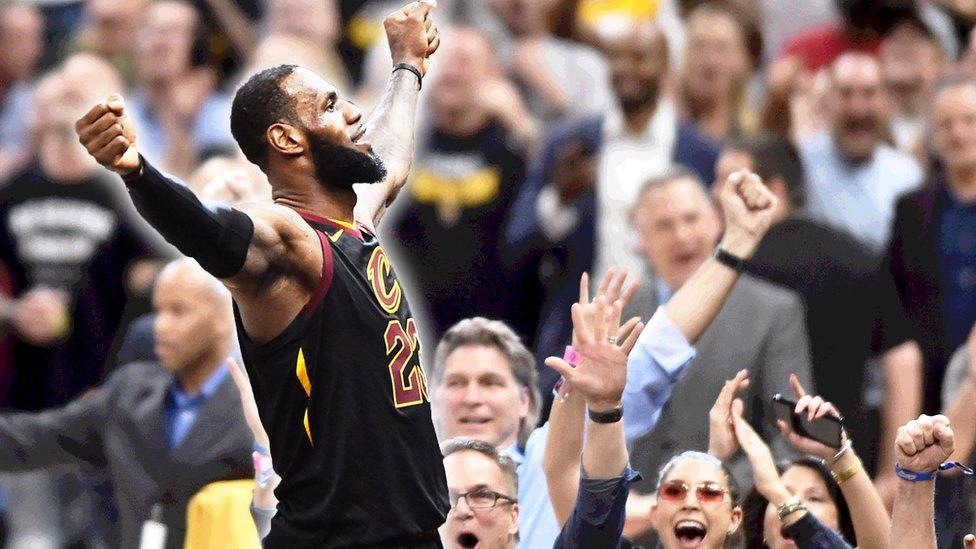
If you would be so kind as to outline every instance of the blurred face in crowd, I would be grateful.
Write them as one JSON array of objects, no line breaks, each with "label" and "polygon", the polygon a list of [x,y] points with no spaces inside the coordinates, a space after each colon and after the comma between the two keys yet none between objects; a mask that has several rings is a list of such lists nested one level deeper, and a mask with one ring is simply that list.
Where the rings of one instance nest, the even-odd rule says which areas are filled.
[{"label": "blurred face in crowd", "polygon": [[516,36],[523,36],[545,30],[546,18],[548,12],[557,0],[488,0],[489,6],[504,23],[510,32]]},{"label": "blurred face in crowd", "polygon": [[866,54],[846,54],[837,59],[831,70],[832,84],[827,96],[827,105],[832,132],[836,145],[844,156],[851,160],[862,161],[869,158],[883,138],[887,122],[888,108],[886,96],[884,91],[881,72],[878,62]]},{"label": "blurred face in crowd", "polygon": [[135,35],[148,3],[148,0],[87,0],[85,7],[85,16],[87,23],[82,39],[86,47],[97,54],[109,57],[119,55],[128,54],[133,47]]},{"label": "blurred face in crowd", "polygon": [[516,443],[522,419],[528,416],[530,408],[529,391],[518,383],[507,358],[498,348],[481,345],[465,345],[454,350],[445,360],[443,380],[437,390],[436,406],[442,438],[447,439],[463,436],[485,441],[500,449]]},{"label": "blurred face in crowd", "polygon": [[729,492],[728,480],[722,469],[716,464],[699,459],[687,459],[674,466],[662,481],[651,516],[656,531],[665,549],[689,549],[694,548],[717,549],[722,547],[727,537],[736,531],[742,519],[742,510],[735,505]]},{"label": "blurred face in crowd", "polygon": [[[466,498],[460,498],[451,509],[444,524],[440,529],[442,544],[447,548],[507,549],[516,547],[515,537],[518,531],[519,510],[517,503],[498,498],[494,507],[472,509]],[[513,499],[517,498],[515,486],[508,480],[499,464],[483,453],[471,450],[462,450],[448,455],[444,460],[444,464],[448,487],[452,503],[459,494],[493,491]]]},{"label": "blurred face in crowd", "polygon": [[445,56],[436,73],[436,79],[432,88],[432,99],[435,109],[453,112],[477,107],[479,87],[488,79],[492,71],[494,60],[494,54],[486,38],[476,30],[471,28],[460,28],[454,30],[449,38],[451,47],[443,52]]},{"label": "blurred face in crowd", "polygon": [[631,114],[651,106],[656,105],[663,79],[668,71],[668,54],[666,41],[660,30],[652,24],[646,23],[616,38],[607,41],[605,53],[610,63],[611,84],[624,114]]},{"label": "blurred face in crowd", "polygon": [[138,33],[136,44],[138,75],[145,86],[158,82],[170,82],[184,76],[191,66],[193,45],[198,21],[198,14],[190,4],[177,1],[166,0],[152,3],[147,10]]},{"label": "blurred face in crowd", "polygon": [[936,94],[933,105],[932,121],[934,149],[950,171],[967,170],[976,169],[976,83],[963,83],[943,89]]},{"label": "blurred face in crowd", "polygon": [[153,306],[156,315],[154,329],[156,354],[165,369],[178,374],[212,366],[228,355],[232,327],[230,297],[226,289],[214,278],[190,260],[177,260],[163,269],[158,278],[153,296]]},{"label": "blurred face in crowd", "polygon": [[733,99],[745,82],[751,70],[751,65],[743,30],[730,15],[706,11],[694,11],[686,27],[687,37],[682,74],[682,87],[689,100],[709,104]]},{"label": "blurred face in crowd", "polygon": [[[792,465],[780,477],[790,494],[798,496],[810,513],[826,526],[836,531],[840,530],[839,513],[838,508],[832,499],[826,485],[820,475],[808,467],[799,465]],[[770,549],[793,549],[796,545],[783,536],[782,525],[778,517],[776,508],[768,503],[764,518],[764,535]]]},{"label": "blurred face in crowd", "polygon": [[914,114],[919,113],[926,105],[930,90],[944,70],[944,56],[937,43],[912,24],[902,24],[895,28],[884,40],[881,50],[881,61],[885,85],[891,97],[897,104],[899,109]]},{"label": "blurred face in crowd", "polygon": [[677,290],[711,254],[720,234],[718,216],[708,197],[707,193],[694,179],[680,178],[647,189],[640,197],[633,211],[633,224],[638,234],[641,250],[649,262],[654,272],[673,290]]},{"label": "blurred face in crowd", "polygon": [[13,82],[31,76],[43,51],[44,43],[44,23],[43,19],[37,10],[30,6],[14,4],[0,7],[0,82],[7,81]]}]

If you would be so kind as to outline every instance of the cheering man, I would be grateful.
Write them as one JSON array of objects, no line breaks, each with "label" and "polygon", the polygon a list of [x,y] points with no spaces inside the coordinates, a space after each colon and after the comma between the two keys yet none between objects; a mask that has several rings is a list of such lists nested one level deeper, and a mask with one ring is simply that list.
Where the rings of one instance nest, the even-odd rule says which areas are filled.
[{"label": "cheering man", "polygon": [[375,226],[407,178],[412,152],[417,95],[430,58],[439,45],[438,33],[429,16],[433,1],[412,2],[384,21],[394,65],[390,83],[368,120],[330,84],[306,69],[288,65],[267,69],[251,77],[236,93],[231,114],[232,133],[246,156],[266,173],[273,188],[273,202],[235,208],[205,205],[180,183],[158,171],[138,153],[136,131],[118,94],[95,106],[75,125],[81,142],[98,162],[121,175],[139,212],[170,242],[224,282],[233,294],[238,333],[247,370],[280,477],[278,514],[265,541],[266,547],[439,546],[437,531],[449,508],[443,465],[431,421],[425,376],[418,359],[416,326],[392,267],[377,239]]}]

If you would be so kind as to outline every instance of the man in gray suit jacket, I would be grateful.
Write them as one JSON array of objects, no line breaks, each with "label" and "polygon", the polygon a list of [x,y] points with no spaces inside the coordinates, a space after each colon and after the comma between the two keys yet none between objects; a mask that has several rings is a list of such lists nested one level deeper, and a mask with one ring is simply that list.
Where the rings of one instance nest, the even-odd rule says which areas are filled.
[{"label": "man in gray suit jacket", "polygon": [[[774,429],[767,419],[771,417],[770,398],[777,392],[789,393],[789,375],[794,372],[805,386],[811,383],[809,349],[801,300],[796,294],[743,274],[733,287],[720,312],[695,345],[695,355],[684,366],[668,402],[656,422],[641,420],[642,413],[628,410],[637,421],[627,427],[632,463],[648,480],[637,487],[639,491],[652,492],[658,468],[678,451],[708,449],[709,411],[724,383],[742,369],[748,370],[751,383],[744,398],[747,415],[768,440],[775,440]],[[647,182],[632,211],[631,221],[638,236],[640,247],[655,274],[632,299],[625,318],[633,316],[648,320],[713,252],[721,232],[721,221],[702,183],[692,173],[680,170]],[[741,458],[730,463],[737,479],[749,483],[751,476],[746,460]],[[773,444],[774,451],[788,448],[780,438],[781,445]],[[628,387],[628,391],[642,390],[637,387]]]},{"label": "man in gray suit jacket", "polygon": [[182,547],[186,528],[186,509],[189,499],[206,484],[221,480],[249,478],[254,474],[250,456],[254,440],[244,420],[239,394],[226,369],[233,331],[229,292],[191,260],[181,258],[161,271],[154,293],[156,352],[160,363],[132,363],[117,369],[105,383],[61,408],[38,413],[0,415],[0,471],[20,471],[72,465],[106,468],[113,486],[120,519],[120,547],[138,547],[142,523],[151,517],[153,508],[158,506],[161,521],[168,527],[167,547]]}]

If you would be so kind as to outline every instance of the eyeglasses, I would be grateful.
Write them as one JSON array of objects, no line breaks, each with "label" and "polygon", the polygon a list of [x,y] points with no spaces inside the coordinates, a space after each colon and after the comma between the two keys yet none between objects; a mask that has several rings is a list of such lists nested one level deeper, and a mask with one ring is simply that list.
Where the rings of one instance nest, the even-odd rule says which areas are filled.
[{"label": "eyeglasses", "polygon": [[459,500],[463,498],[466,502],[469,508],[474,509],[495,508],[499,500],[503,500],[503,504],[517,503],[517,500],[500,493],[494,491],[483,489],[476,490],[461,494],[450,493],[449,496],[452,509],[457,507]]},{"label": "eyeglasses", "polygon": [[[695,489],[697,499],[699,503],[713,505],[722,502],[729,491],[716,482],[706,481],[698,484]],[[663,500],[673,502],[679,502],[684,501],[688,493],[691,488],[685,483],[679,480],[674,480],[662,484],[658,491],[658,496]]]}]

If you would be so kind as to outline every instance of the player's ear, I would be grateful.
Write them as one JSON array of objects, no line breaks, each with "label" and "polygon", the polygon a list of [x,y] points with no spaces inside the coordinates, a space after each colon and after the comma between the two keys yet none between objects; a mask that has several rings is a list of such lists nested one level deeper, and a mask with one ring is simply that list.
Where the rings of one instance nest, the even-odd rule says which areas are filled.
[{"label": "player's ear", "polygon": [[290,156],[302,154],[305,149],[305,137],[293,126],[282,123],[275,123],[268,127],[266,134],[267,139],[271,147],[279,153]]}]

